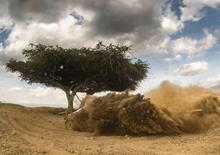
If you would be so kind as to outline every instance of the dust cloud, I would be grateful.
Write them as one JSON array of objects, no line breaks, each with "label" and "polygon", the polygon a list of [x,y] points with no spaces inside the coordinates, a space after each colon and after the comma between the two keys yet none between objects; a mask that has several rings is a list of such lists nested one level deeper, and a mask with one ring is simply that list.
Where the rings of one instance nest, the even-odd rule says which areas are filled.
[{"label": "dust cloud", "polygon": [[169,134],[196,133],[208,131],[210,129],[220,125],[220,102],[218,93],[198,86],[181,87],[173,84],[165,80],[159,87],[152,90],[144,95],[138,94],[129,94],[129,92],[117,93],[110,93],[105,96],[100,97],[88,96],[82,101],[85,102],[84,106],[80,109],[67,116],[66,121],[66,127],[78,131],[89,132],[93,132],[97,134],[101,134],[134,135],[142,136],[143,135],[151,135],[160,134],[164,135]]},{"label": "dust cloud", "polygon": [[166,113],[176,121],[177,121],[183,131],[188,132],[202,132],[214,127],[219,126],[220,122],[220,99],[219,101],[220,96],[219,92],[212,91],[195,85],[190,86],[186,87],[182,87],[171,83],[168,81],[163,81],[159,87],[152,90],[146,93],[145,94],[145,98],[150,98],[151,102],[157,107]]}]

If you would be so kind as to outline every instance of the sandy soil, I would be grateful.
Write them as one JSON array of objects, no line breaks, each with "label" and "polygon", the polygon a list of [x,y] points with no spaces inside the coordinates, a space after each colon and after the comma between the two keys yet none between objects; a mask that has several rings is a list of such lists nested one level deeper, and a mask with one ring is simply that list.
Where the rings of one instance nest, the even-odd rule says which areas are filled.
[{"label": "sandy soil", "polygon": [[63,116],[59,116],[52,113],[54,109],[46,108],[26,108],[19,106],[4,104],[0,104],[0,155],[59,155],[88,154],[95,155],[104,154],[111,155],[115,154],[124,155],[130,154],[131,155],[139,155],[175,154],[179,155],[188,154],[197,154],[202,155],[213,154],[220,155],[220,128],[215,128],[211,129],[206,133],[193,134],[189,135],[167,136],[130,137],[128,136],[119,137],[121,136],[96,136],[89,133],[81,133],[65,129]]}]

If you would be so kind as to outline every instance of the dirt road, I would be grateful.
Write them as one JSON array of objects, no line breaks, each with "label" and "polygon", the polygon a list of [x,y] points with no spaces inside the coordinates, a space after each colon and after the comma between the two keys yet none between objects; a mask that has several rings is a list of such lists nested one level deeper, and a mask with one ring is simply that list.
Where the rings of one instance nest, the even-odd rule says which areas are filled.
[{"label": "dirt road", "polygon": [[215,128],[211,129],[206,133],[176,136],[150,136],[146,137],[112,136],[96,136],[89,133],[84,133],[76,132],[65,129],[63,117],[53,114],[54,109],[46,108],[28,108],[12,105],[0,104],[0,155],[44,155],[42,154],[51,155],[67,155],[82,154],[101,155],[105,154],[110,155],[116,154],[127,155],[127,154],[134,155],[151,155],[164,154],[191,155],[189,154],[202,155],[213,154],[220,155],[220,128]]}]

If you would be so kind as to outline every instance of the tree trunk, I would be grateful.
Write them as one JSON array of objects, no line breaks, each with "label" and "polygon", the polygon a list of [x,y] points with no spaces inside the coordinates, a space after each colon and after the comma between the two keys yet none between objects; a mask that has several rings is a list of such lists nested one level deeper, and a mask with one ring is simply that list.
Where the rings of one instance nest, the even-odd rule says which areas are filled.
[{"label": "tree trunk", "polygon": [[75,110],[73,108],[73,104],[74,96],[76,95],[69,93],[71,92],[66,92],[66,95],[68,103],[67,114],[71,113]]}]

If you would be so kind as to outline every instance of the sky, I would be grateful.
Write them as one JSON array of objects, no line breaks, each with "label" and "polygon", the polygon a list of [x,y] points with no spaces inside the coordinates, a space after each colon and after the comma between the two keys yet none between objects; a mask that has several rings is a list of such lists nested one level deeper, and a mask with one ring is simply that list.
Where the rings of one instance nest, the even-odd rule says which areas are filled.
[{"label": "sky", "polygon": [[220,86],[220,14],[220,0],[125,0],[40,0],[0,0],[0,97],[0,101],[5,102],[17,103],[32,106],[66,106],[66,101],[64,93],[58,89],[50,88],[37,84],[29,85],[19,79],[19,75],[10,73],[5,70],[5,64],[10,58],[23,59],[22,50],[27,47],[29,43],[41,43],[49,45],[58,45],[66,48],[73,47],[94,47],[98,41],[102,41],[107,44],[111,43],[128,45],[132,45],[131,54],[135,57],[147,61],[150,66],[148,77],[142,81],[136,91],[143,93],[158,86],[162,81],[167,80],[182,86],[197,85],[210,88]]}]

